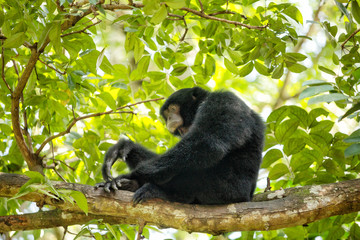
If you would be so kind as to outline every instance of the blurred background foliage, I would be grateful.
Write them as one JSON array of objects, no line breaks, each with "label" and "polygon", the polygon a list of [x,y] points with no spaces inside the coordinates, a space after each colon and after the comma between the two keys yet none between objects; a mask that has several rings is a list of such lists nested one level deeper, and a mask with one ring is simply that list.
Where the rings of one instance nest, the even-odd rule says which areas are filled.
[{"label": "blurred background foliage", "polygon": [[[360,63],[359,46],[360,9],[358,0],[325,1],[207,0],[138,1],[126,10],[113,6],[130,6],[133,1],[59,0],[0,0],[1,51],[0,110],[0,172],[23,173],[29,171],[14,137],[11,120],[11,92],[15,89],[31,55],[31,46],[36,43],[38,49],[47,44],[30,76],[22,94],[20,107],[21,121],[29,148],[43,157],[46,178],[92,185],[102,181],[101,166],[105,151],[118,139],[126,137],[162,154],[179,141],[166,130],[158,112],[163,100],[155,100],[182,88],[200,86],[209,90],[225,89],[235,92],[267,121],[267,138],[257,192],[264,191],[269,176],[272,190],[303,185],[328,183],[358,178],[360,169],[360,132],[358,128],[360,104],[359,97]],[[147,225],[143,233],[146,238],[159,239],[360,239],[359,214],[354,213],[322,220],[308,225],[274,231],[230,233],[217,238],[206,234],[190,234],[170,229],[160,230]],[[93,221],[86,225],[70,227],[64,239],[79,237],[101,239],[135,239],[137,227],[128,225],[109,225]],[[16,214],[37,211],[36,205],[16,200],[0,199],[0,215]],[[65,232],[60,229],[13,232],[8,235],[18,239],[60,239]],[[61,27],[69,16],[82,17],[75,25],[65,30]],[[125,163],[117,162],[112,175],[127,172]],[[50,141],[49,137],[64,133]],[[77,123],[70,127],[75,118]]]}]

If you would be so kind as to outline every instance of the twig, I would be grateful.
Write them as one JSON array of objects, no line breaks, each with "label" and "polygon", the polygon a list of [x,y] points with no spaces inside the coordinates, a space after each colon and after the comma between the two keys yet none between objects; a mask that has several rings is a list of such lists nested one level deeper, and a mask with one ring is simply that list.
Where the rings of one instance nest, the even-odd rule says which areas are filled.
[{"label": "twig", "polygon": [[32,140],[29,132],[28,129],[27,117],[26,110],[24,107],[25,106],[24,103],[24,99],[23,94],[22,94],[20,99],[23,107],[22,112],[23,110],[23,116],[24,126],[23,131],[25,136],[26,134],[28,149],[29,147],[30,152],[33,153],[32,142]]},{"label": "twig", "polygon": [[59,70],[58,70],[55,68],[51,66],[45,62],[40,59],[38,59],[39,61],[48,67],[52,69],[58,73],[62,75],[65,75],[66,73],[67,72],[62,72]]},{"label": "twig", "polygon": [[[207,14],[210,16],[214,16],[224,14],[235,14],[237,13],[227,10],[223,10],[225,11],[221,11],[213,13]],[[240,16],[244,17],[246,16],[242,15]]]},{"label": "twig", "polygon": [[62,34],[61,37],[69,36],[70,35],[80,33],[85,33],[85,31],[91,27],[96,25],[102,22],[102,20],[100,20],[97,22],[87,26],[83,29],[78,31],[70,32],[71,33]]},{"label": "twig", "polygon": [[[181,10],[192,13],[203,18],[204,18],[216,21],[224,22],[226,23],[244,27],[250,29],[258,29],[260,30],[268,27],[268,25],[260,26],[253,26],[249,25],[239,22],[220,18],[205,14],[204,12],[199,11],[185,7],[179,9]],[[133,3],[132,5],[123,4],[119,4],[115,5],[107,4],[102,5],[103,9],[108,10],[114,10],[118,9],[127,10],[131,10],[134,8],[142,8],[145,6],[142,4]]]},{"label": "twig", "polygon": [[140,221],[139,219],[139,231],[138,229],[136,240],[140,240],[145,238],[142,236],[143,230],[146,225],[146,222],[145,221],[141,219]]},{"label": "twig", "polygon": [[204,11],[203,5],[201,1],[202,0],[198,0],[200,6],[201,12],[202,14]]},{"label": "twig", "polygon": [[175,17],[177,18],[175,19],[169,19],[172,20],[176,21],[179,20],[183,21],[185,26],[185,30],[184,33],[180,39],[180,41],[184,41],[186,35],[188,31],[188,27],[186,22],[185,17],[187,14],[187,13],[184,15],[180,15],[169,13],[168,12],[168,16]]},{"label": "twig", "polygon": [[63,237],[62,240],[65,240],[65,237],[68,230],[68,226],[65,226],[64,229]]},{"label": "twig", "polygon": [[[10,86],[7,82],[5,78],[5,62],[4,53],[4,49],[2,46],[2,54],[1,52],[2,57],[1,55],[2,61],[2,74],[1,72],[2,78],[6,86],[12,95],[12,90]],[[2,42],[3,44],[3,41]]]},{"label": "twig", "polygon": [[271,190],[270,178],[268,176],[267,179],[267,185],[265,189],[264,188],[264,192],[267,192]]},{"label": "twig", "polygon": [[[45,167],[45,168],[54,170],[55,173],[65,182],[67,182],[65,178],[56,170],[57,165],[58,165],[55,161],[54,146],[52,141],[50,141],[50,145],[52,156],[54,166],[52,167]],[[48,123],[49,133],[50,135],[51,133],[51,129],[49,124]]]},{"label": "twig", "polygon": [[[44,141],[36,152],[35,154],[38,156],[47,143],[48,143],[54,139],[65,135],[69,133],[70,133],[71,128],[79,121],[85,119],[95,117],[110,114],[120,113],[119,114],[123,113],[127,113],[134,114],[134,112],[130,111],[125,111],[117,112],[113,110],[109,110],[109,111],[91,114],[80,117],[74,118],[65,131],[59,133],[48,138]],[[120,110],[126,108],[127,108],[144,103],[148,102],[157,101],[162,99],[164,98],[156,98],[158,99],[154,99],[146,100],[132,104],[131,104],[117,108],[116,110]]]},{"label": "twig", "polygon": [[17,73],[18,79],[20,77],[18,68],[16,64],[15,60],[12,59],[13,64],[15,71],[16,75]]},{"label": "twig", "polygon": [[359,32],[360,32],[360,29],[358,29],[350,35],[344,42],[341,46],[341,49],[344,49],[345,48],[345,44]]},{"label": "twig", "polygon": [[193,13],[194,14],[203,18],[209,19],[211,20],[223,22],[237,26],[241,26],[250,29],[258,29],[260,30],[268,27],[268,25],[260,26],[253,26],[245,24],[240,22],[224,19],[208,15],[202,12],[185,7],[179,9],[182,10]]},{"label": "twig", "polygon": [[[67,167],[73,171],[75,171],[75,169],[69,165],[67,164],[73,162],[78,161],[78,159],[77,158],[73,158],[73,159],[66,161],[69,163],[67,163],[64,161],[59,160],[54,158],[49,158],[47,159],[53,160],[53,165],[51,165],[51,164],[46,167],[48,168],[52,168],[60,164],[64,164]],[[57,163],[55,165],[55,162],[59,162]]]},{"label": "twig", "polygon": [[[224,14],[237,14],[237,13],[232,11],[226,10],[222,11],[221,11],[213,13],[207,14],[210,16],[214,16]],[[245,19],[247,19],[247,17],[245,15],[241,14],[240,15],[241,17]]]}]

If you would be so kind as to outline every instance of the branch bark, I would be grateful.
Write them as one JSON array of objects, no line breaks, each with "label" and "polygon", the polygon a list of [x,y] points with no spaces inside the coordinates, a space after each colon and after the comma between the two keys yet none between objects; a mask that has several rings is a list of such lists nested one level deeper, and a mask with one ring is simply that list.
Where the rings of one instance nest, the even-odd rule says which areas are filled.
[{"label": "branch bark", "polygon": [[[213,206],[193,205],[166,202],[161,200],[154,200],[135,206],[131,203],[132,193],[125,191],[118,191],[114,193],[106,193],[101,189],[96,189],[92,186],[60,182],[52,182],[56,189],[70,189],[80,191],[87,197],[89,212],[88,217],[75,205],[68,202],[56,201],[43,194],[32,192],[20,198],[24,200],[43,203],[57,207],[56,211],[34,213],[14,216],[0,216],[0,232],[19,230],[39,229],[85,223],[91,219],[101,219],[111,224],[118,223],[137,224],[144,221],[148,224],[163,227],[170,227],[191,232],[206,232],[214,235],[233,231],[272,230],[306,224],[321,219],[336,215],[340,215],[360,211],[360,179],[329,184],[299,187],[282,190],[255,195],[253,202],[240,203]],[[28,180],[27,176],[12,174],[0,173],[0,197],[11,197],[15,195],[23,184]]]}]

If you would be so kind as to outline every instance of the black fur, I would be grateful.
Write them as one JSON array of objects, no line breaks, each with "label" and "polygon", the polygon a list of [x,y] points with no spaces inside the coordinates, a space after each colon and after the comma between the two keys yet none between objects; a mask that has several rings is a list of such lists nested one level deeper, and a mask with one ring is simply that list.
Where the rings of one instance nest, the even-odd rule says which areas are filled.
[{"label": "black fur", "polygon": [[[185,127],[190,126],[189,130],[177,145],[162,155],[158,155],[128,140],[121,140],[107,151],[103,168],[103,176],[106,183],[100,183],[96,187],[104,187],[105,191],[120,189],[135,191],[133,200],[135,204],[155,198],[185,203],[210,204],[224,204],[229,203],[251,201],[255,188],[261,160],[264,138],[264,124],[258,115],[254,112],[241,100],[232,93],[224,91],[210,92],[196,87],[192,88],[179,90],[170,96],[161,108],[161,116],[170,104],[178,104]],[[119,158],[123,158],[131,170],[129,174],[119,176],[111,181],[110,170],[112,165]]]}]

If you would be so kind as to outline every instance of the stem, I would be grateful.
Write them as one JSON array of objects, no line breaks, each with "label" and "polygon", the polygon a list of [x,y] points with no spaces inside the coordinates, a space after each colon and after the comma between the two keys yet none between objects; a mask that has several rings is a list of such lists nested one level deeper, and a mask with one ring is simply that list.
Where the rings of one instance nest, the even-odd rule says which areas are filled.
[{"label": "stem", "polygon": [[74,117],[73,121],[69,124],[66,130],[50,137],[48,138],[44,141],[36,152],[37,153],[34,154],[39,155],[42,150],[46,145],[48,143],[54,139],[65,135],[69,133],[71,129],[78,121],[89,118],[96,117],[108,114],[112,114],[119,113],[119,114],[124,113],[128,113],[133,114],[135,113],[131,111],[127,111],[115,112],[118,110],[131,107],[137,105],[148,102],[157,101],[164,99],[162,98],[156,98],[158,99],[153,99],[141,101],[136,103],[123,106],[116,109],[116,111],[112,110],[111,110],[104,112],[96,113],[87,115],[80,117]]},{"label": "stem", "polygon": [[[1,56],[2,62],[2,74],[1,72],[2,78],[3,80],[10,93],[12,93],[12,90],[10,86],[7,82],[5,78],[5,62],[4,53],[4,49],[2,46],[2,51],[1,55],[3,56]],[[2,42],[3,44],[3,39]]]},{"label": "stem", "polygon": [[341,46],[342,50],[343,49],[345,48],[345,44],[359,32],[360,32],[360,29],[358,29],[350,35],[344,42]]}]

